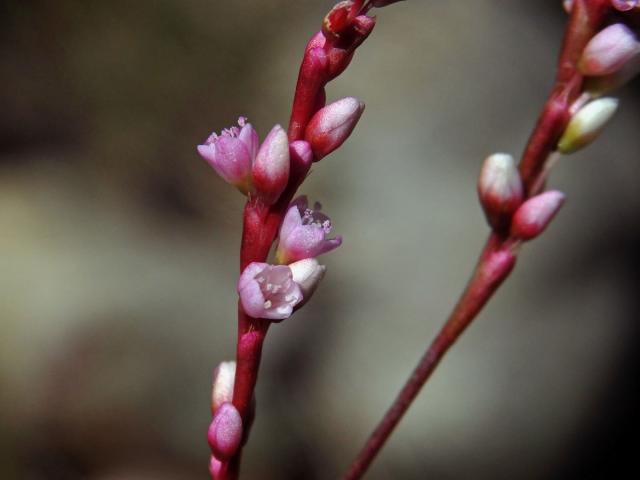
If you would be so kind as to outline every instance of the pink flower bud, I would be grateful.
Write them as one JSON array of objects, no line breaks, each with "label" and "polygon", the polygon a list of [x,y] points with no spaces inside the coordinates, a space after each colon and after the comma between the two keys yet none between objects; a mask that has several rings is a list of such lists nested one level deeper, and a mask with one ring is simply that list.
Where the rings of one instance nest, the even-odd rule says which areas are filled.
[{"label": "pink flower bud", "polygon": [[210,459],[209,468],[209,472],[212,479],[213,480],[220,480],[221,478],[220,473],[221,475],[222,467],[222,462],[216,458],[214,457],[216,456],[211,455]]},{"label": "pink flower bud", "polygon": [[617,23],[609,26],[600,32],[591,39],[583,51],[582,56],[579,62],[579,68],[584,75],[593,76],[600,76],[614,73],[622,68],[632,59],[640,54],[640,43],[633,32],[625,25],[621,23]]},{"label": "pink flower bud", "polygon": [[511,226],[511,235],[516,238],[523,240],[530,240],[538,236],[546,229],[565,201],[565,195],[558,191],[548,191],[533,197],[524,202],[514,214]]},{"label": "pink flower bud", "polygon": [[640,6],[640,0],[611,0],[612,5],[619,11],[627,11],[631,10]]},{"label": "pink flower bud", "polygon": [[236,361],[224,361],[219,364],[214,371],[213,376],[213,382],[211,402],[211,407],[212,413],[215,413],[222,404],[226,402],[231,402],[233,398],[233,394],[236,368]]},{"label": "pink flower bud", "polygon": [[332,227],[329,217],[320,212],[321,205],[317,202],[312,209],[308,208],[308,201],[306,196],[300,196],[292,203],[286,214],[280,229],[278,246],[276,250],[276,258],[278,263],[285,264],[308,258],[313,258],[341,246],[342,240],[341,236],[331,239],[326,238]]},{"label": "pink flower bud", "polygon": [[287,135],[280,125],[276,125],[271,131],[265,139],[258,152],[252,169],[254,185],[256,190],[256,194],[267,204],[273,204],[277,200],[284,190],[288,182],[290,169],[289,146]]},{"label": "pink flower bud", "polygon": [[293,281],[298,284],[302,292],[303,300],[296,306],[296,310],[301,307],[310,299],[326,272],[326,266],[322,265],[314,258],[308,258],[290,264],[289,267],[291,268]]},{"label": "pink flower bud", "polygon": [[253,262],[247,266],[241,275],[237,286],[242,306],[245,312],[253,318],[261,318],[273,320],[282,320],[291,316],[293,309],[302,299],[302,293],[299,286],[293,281],[291,269],[286,265],[270,265],[265,263]]},{"label": "pink flower bud", "polygon": [[240,117],[238,122],[241,128],[233,127],[223,130],[220,135],[213,133],[204,144],[197,147],[199,153],[215,170],[225,181],[235,186],[246,195],[251,189],[251,167],[258,141],[257,135],[251,124],[247,123],[245,117]]},{"label": "pink flower bud", "polygon": [[208,442],[212,452],[217,459],[224,460],[230,459],[236,452],[241,443],[243,434],[242,419],[238,411],[232,404],[227,402],[221,405],[214,416],[208,431]]},{"label": "pink flower bud", "polygon": [[490,225],[497,230],[508,228],[512,213],[521,205],[523,198],[523,185],[512,155],[497,153],[485,158],[478,181],[478,191],[481,204]]},{"label": "pink flower bud", "polygon": [[291,143],[290,146],[290,174],[292,181],[296,181],[299,185],[303,181],[310,169],[313,162],[313,153],[310,144],[302,139]]},{"label": "pink flower bud", "polygon": [[354,97],[347,97],[328,105],[318,111],[311,119],[306,129],[305,138],[310,144],[317,161],[332,152],[343,144],[350,135],[358,121],[364,109],[364,104]]}]

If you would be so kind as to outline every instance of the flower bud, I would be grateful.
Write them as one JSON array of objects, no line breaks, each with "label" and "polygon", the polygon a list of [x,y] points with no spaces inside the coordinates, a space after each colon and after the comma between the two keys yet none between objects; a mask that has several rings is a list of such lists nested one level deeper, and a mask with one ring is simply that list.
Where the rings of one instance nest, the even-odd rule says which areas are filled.
[{"label": "flower bud", "polygon": [[297,283],[299,286],[303,296],[303,300],[295,308],[299,308],[309,300],[324,276],[326,271],[326,266],[322,265],[314,258],[309,258],[307,259],[300,260],[289,265],[292,272],[293,281]]},{"label": "flower bud", "polygon": [[523,240],[530,240],[538,236],[545,230],[564,203],[565,199],[565,195],[558,191],[548,191],[531,198],[524,202],[514,214],[511,226],[511,235],[516,238]]},{"label": "flower bud", "polygon": [[558,143],[558,150],[564,154],[569,154],[577,151],[586,146],[596,139],[617,110],[618,104],[618,100],[613,98],[605,97],[593,101],[588,103],[583,107],[572,117],[561,138]]},{"label": "flower bud", "polygon": [[488,221],[494,229],[499,230],[508,227],[512,215],[522,202],[523,198],[523,185],[513,157],[503,153],[496,153],[485,159],[478,181],[478,190],[480,201]]},{"label": "flower bud", "polygon": [[293,181],[302,182],[309,171],[313,162],[313,152],[309,143],[303,140],[300,140],[290,143],[290,175]]},{"label": "flower bud", "polygon": [[242,440],[243,433],[242,426],[242,419],[237,409],[231,403],[227,402],[222,404],[214,416],[209,428],[207,439],[212,452],[217,459],[222,460],[228,460],[235,454]]},{"label": "flower bud", "polygon": [[215,457],[216,456],[211,455],[210,459],[209,468],[209,472],[212,480],[219,480],[222,478],[220,475],[222,471],[222,462]]},{"label": "flower bud", "polygon": [[563,3],[563,7],[566,13],[570,14],[573,7],[574,0],[563,0],[562,5]]},{"label": "flower bud", "polygon": [[268,205],[274,204],[286,187],[289,177],[290,166],[289,147],[287,135],[280,125],[276,125],[271,131],[265,139],[258,152],[252,169],[254,185],[256,190],[256,194]]},{"label": "flower bud", "polygon": [[597,76],[608,75],[620,70],[624,65],[636,56],[640,54],[640,43],[636,38],[635,34],[625,25],[621,23],[617,23],[609,26],[601,31],[590,40],[583,52],[579,64],[580,71],[585,75],[592,76]]},{"label": "flower bud", "polygon": [[306,129],[305,138],[310,144],[315,155],[316,161],[322,158],[332,152],[343,144],[350,135],[358,121],[364,109],[364,104],[354,97],[347,97],[328,105],[320,110],[313,116]]},{"label": "flower bud", "polygon": [[236,367],[236,361],[224,361],[219,364],[214,371],[213,376],[213,384],[211,402],[211,408],[213,415],[223,403],[232,401],[234,387]]},{"label": "flower bud", "polygon": [[629,11],[640,6],[640,0],[611,0],[612,5],[619,11]]}]

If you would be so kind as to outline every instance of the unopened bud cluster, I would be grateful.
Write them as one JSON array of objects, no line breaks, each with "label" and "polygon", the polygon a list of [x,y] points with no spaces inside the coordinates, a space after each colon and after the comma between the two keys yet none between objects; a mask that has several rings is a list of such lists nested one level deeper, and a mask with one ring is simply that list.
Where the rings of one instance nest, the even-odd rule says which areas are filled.
[{"label": "unopened bud cluster", "polygon": [[479,197],[487,219],[493,230],[502,235],[508,235],[515,240],[522,241],[530,240],[541,234],[547,227],[564,202],[564,195],[557,191],[548,191],[524,200],[524,191],[521,179],[513,158],[509,154],[497,153],[488,157],[484,162],[478,183]]}]

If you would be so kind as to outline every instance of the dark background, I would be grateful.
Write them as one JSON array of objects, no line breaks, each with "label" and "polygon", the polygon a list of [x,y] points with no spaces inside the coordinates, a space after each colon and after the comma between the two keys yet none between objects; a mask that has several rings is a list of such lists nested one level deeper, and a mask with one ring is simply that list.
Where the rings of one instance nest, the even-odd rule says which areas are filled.
[{"label": "dark background", "polygon": [[[275,123],[286,124],[301,51],[332,2],[280,0],[223,2],[218,0],[24,1],[0,3],[0,479],[206,479],[210,378],[216,363],[234,356],[237,257],[243,199],[195,154],[195,144],[246,114],[263,137]],[[550,86],[565,15],[558,0],[523,2],[492,0],[445,2],[410,0],[378,11],[379,23],[349,69],[328,91],[330,100],[352,94],[368,104],[357,130],[344,148],[318,164],[302,191],[321,201],[345,240],[339,251],[325,257],[330,272],[308,307],[269,333],[258,391],[258,415],[245,456],[244,479],[334,479],[343,471],[457,299],[487,232],[474,191],[481,160],[493,151],[521,152]],[[370,472],[370,479],[540,479],[631,478],[637,474],[639,328],[638,277],[640,147],[638,81],[621,91],[621,110],[601,139],[587,150],[561,160],[550,183],[568,194],[568,203],[546,234],[523,250],[518,269],[440,368]]]}]

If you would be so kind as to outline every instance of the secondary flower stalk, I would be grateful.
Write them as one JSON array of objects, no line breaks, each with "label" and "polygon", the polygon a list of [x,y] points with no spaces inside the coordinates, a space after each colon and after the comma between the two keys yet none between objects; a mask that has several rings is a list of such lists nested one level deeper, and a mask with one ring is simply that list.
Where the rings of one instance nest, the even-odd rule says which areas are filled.
[{"label": "secondary flower stalk", "polygon": [[[623,2],[607,0],[575,0],[563,3],[570,14],[562,50],[558,64],[556,83],[530,138],[519,167],[519,176],[524,188],[524,202],[515,211],[511,206],[505,210],[498,209],[519,195],[507,158],[502,158],[502,164],[491,159],[481,174],[479,182],[479,194],[492,230],[468,286],[461,296],[453,311],[413,371],[402,389],[358,455],[343,480],[358,480],[363,476],[419,392],[450,348],[478,314],[513,269],[521,242],[535,238],[546,229],[564,202],[564,195],[556,190],[538,194],[544,185],[551,161],[563,153],[569,153],[583,147],[596,138],[615,110],[614,102],[583,104],[585,95],[589,98],[588,85],[578,65],[590,41],[605,27],[604,22],[614,7],[622,11],[630,10],[622,4],[636,6],[637,2]],[[495,218],[503,211],[512,211],[509,230],[504,230],[504,221],[496,222]]]}]

